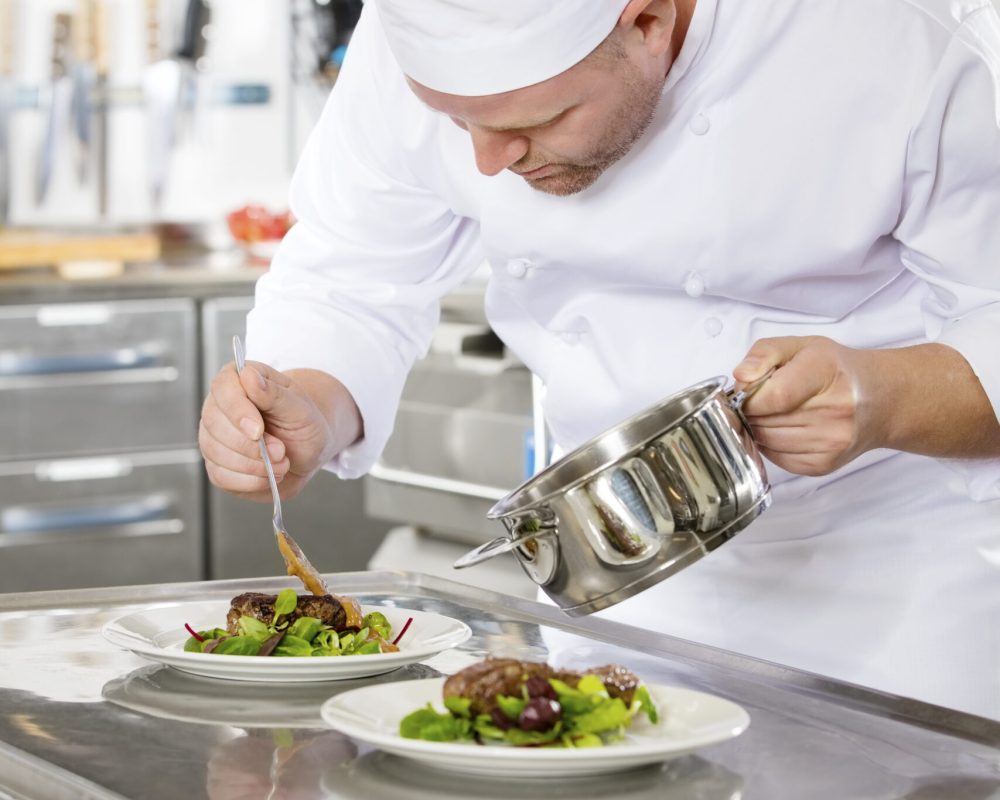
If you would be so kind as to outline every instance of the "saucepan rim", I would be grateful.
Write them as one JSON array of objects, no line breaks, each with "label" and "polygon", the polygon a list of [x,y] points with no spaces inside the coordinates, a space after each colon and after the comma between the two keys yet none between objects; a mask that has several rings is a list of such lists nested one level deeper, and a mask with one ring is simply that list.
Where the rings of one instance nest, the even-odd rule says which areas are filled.
[{"label": "saucepan rim", "polygon": [[[640,411],[590,439],[521,484],[493,506],[487,514],[488,519],[503,519],[538,507],[586,482],[623,459],[635,454],[652,441],[696,414],[724,392],[728,379],[723,376],[716,376],[691,385]],[[523,495],[553,479],[556,474],[572,471],[575,461],[580,460],[595,448],[602,445],[608,448],[608,455],[597,465],[568,480],[553,483],[553,487],[529,502],[518,501]],[[682,400],[697,396],[699,392],[705,392],[704,396],[681,413],[676,414],[653,429],[646,431],[638,439],[634,435],[635,428],[662,414]]]}]

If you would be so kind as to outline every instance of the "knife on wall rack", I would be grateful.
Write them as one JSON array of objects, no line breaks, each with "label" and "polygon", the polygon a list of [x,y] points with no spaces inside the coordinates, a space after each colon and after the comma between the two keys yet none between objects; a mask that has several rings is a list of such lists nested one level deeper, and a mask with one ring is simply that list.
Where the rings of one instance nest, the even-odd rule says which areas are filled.
[{"label": "knife on wall rack", "polygon": [[82,185],[88,182],[91,170],[92,152],[93,117],[96,88],[96,69],[94,61],[93,9],[90,0],[78,0],[73,26],[73,43],[74,57],[71,70],[73,86],[71,110],[73,131],[76,142],[76,168],[78,182]]},{"label": "knife on wall rack", "polygon": [[52,183],[60,140],[65,133],[65,124],[72,100],[72,80],[69,73],[69,66],[71,59],[73,17],[66,13],[56,13],[53,18],[50,82],[45,92],[47,99],[45,128],[38,152],[35,180],[35,202],[38,207],[45,203]]},{"label": "knife on wall rack", "polygon": [[96,111],[94,129],[94,147],[96,152],[99,214],[103,220],[107,215],[109,204],[109,175],[108,152],[110,101],[109,89],[111,20],[108,13],[107,0],[84,0],[91,4],[92,22],[92,50],[95,76],[94,93]]},{"label": "knife on wall rack", "polygon": [[[149,174],[153,208],[158,211],[161,207],[168,183],[173,154],[182,140],[190,136],[195,108],[199,102],[198,79],[198,60],[204,57],[206,44],[205,30],[210,18],[209,6],[203,0],[186,0],[180,45],[168,56],[162,54],[167,48],[156,46],[157,59],[146,68],[144,79],[144,93],[147,116],[147,134],[149,145]],[[148,44],[150,52],[154,52],[152,45]]]},{"label": "knife on wall rack", "polygon": [[0,0],[0,227],[5,226],[10,218],[10,204],[12,180],[11,175],[13,161],[11,155],[10,121],[16,102],[16,83],[14,79],[14,0]]}]

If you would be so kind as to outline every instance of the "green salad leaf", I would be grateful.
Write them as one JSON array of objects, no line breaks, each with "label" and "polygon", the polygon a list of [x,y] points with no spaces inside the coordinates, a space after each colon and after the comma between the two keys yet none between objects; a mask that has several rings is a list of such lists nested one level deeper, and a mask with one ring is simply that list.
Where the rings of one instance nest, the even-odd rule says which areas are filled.
[{"label": "green salad leaf", "polygon": [[298,602],[298,597],[296,591],[290,588],[287,588],[280,591],[275,602],[275,620],[281,616],[285,616],[292,613],[296,609]]},{"label": "green salad leaf", "polygon": [[240,635],[255,639],[261,642],[266,641],[273,634],[269,626],[255,618],[247,616],[243,616],[239,618],[238,624]]},{"label": "green salad leaf", "polygon": [[644,685],[639,685],[635,691],[630,712],[633,716],[640,711],[646,714],[651,723],[656,724],[660,721],[657,707],[650,694],[648,688]]},{"label": "green salad leaf", "polygon": [[388,641],[391,635],[391,625],[385,616],[379,612],[369,612],[363,619],[362,626],[376,631],[382,638]]},{"label": "green salad leaf", "polygon": [[468,718],[470,715],[471,699],[462,697],[455,695],[445,697],[444,702],[445,707],[455,716]]},{"label": "green salad leaf", "polygon": [[227,629],[215,628],[196,632],[201,639],[200,640],[192,636],[187,639],[184,646],[185,652],[203,652],[204,645],[209,641],[229,635]]},{"label": "green salad leaf", "polygon": [[426,707],[419,709],[404,717],[400,724],[400,735],[405,738],[444,742],[468,739],[471,727],[469,719],[456,717],[449,713],[438,713],[429,702]]},{"label": "green salad leaf", "polygon": [[497,695],[496,700],[499,707],[506,717],[512,721],[516,721],[523,710],[527,702],[526,698],[520,697],[511,697],[503,695]]},{"label": "green salad leaf", "polygon": [[237,635],[222,639],[220,643],[212,651],[213,654],[222,655],[232,655],[255,656],[259,653],[262,643],[254,638],[247,636],[241,636]]}]

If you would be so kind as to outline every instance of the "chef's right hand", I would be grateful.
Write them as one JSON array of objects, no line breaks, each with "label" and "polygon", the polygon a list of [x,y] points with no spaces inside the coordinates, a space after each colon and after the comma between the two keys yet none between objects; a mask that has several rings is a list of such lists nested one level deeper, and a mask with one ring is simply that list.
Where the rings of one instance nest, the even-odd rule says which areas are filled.
[{"label": "chef's right hand", "polygon": [[[296,370],[283,373],[259,362],[248,361],[242,374],[238,374],[233,362],[222,368],[213,380],[203,406],[199,432],[199,443],[211,484],[238,496],[263,502],[271,500],[266,470],[259,451],[259,440],[263,435],[282,498],[294,497],[311,477],[342,447],[355,439],[357,432],[346,440],[335,435],[334,404],[325,405],[316,399],[324,397],[326,392],[346,392],[342,385],[330,376],[313,370]],[[349,406],[358,414],[352,399]]]}]

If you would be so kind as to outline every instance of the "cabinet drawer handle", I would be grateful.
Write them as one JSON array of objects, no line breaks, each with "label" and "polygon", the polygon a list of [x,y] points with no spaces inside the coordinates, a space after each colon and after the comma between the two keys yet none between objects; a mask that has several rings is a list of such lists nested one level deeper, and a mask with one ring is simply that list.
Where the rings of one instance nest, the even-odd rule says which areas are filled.
[{"label": "cabinet drawer handle", "polygon": [[133,524],[165,519],[170,507],[170,498],[166,495],[153,495],[144,498],[125,500],[107,504],[91,502],[74,506],[67,505],[56,508],[43,508],[27,506],[13,506],[0,511],[0,534],[34,534],[57,530],[61,531],[125,526]]},{"label": "cabinet drawer handle", "polygon": [[0,376],[30,376],[149,368],[157,365],[165,349],[161,344],[147,344],[136,347],[127,347],[99,352],[89,353],[40,355],[28,353],[24,354],[10,351],[0,351]]},{"label": "cabinet drawer handle", "polygon": [[4,377],[0,373],[0,391],[9,391],[64,388],[84,386],[101,386],[152,383],[167,383],[176,381],[180,373],[176,367],[157,367],[148,369],[127,369],[98,372],[76,372]]},{"label": "cabinet drawer handle", "polygon": [[129,475],[133,470],[133,465],[130,460],[118,457],[97,457],[93,458],[79,458],[49,461],[37,464],[34,471],[37,481],[62,482],[118,478]]},{"label": "cabinet drawer handle", "polygon": [[105,304],[85,303],[61,303],[39,307],[36,313],[36,322],[43,327],[87,326],[106,325],[114,315],[111,307]]}]

